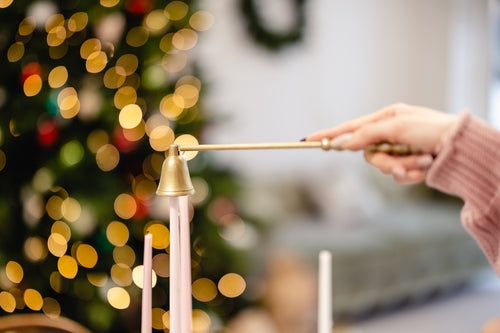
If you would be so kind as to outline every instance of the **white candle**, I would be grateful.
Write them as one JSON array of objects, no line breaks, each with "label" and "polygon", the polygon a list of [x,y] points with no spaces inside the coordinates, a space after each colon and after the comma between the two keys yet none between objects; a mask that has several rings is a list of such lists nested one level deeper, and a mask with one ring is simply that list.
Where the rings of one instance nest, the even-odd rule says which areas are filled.
[{"label": "white candle", "polygon": [[170,302],[169,306],[170,322],[170,333],[181,333],[180,318],[181,309],[180,304],[180,289],[181,291],[180,283],[181,279],[180,260],[180,250],[179,227],[179,201],[178,197],[170,197]]},{"label": "white candle", "polygon": [[143,267],[143,277],[142,300],[141,325],[141,333],[152,333],[152,234],[146,233],[144,240]]},{"label": "white candle", "polygon": [[331,252],[324,250],[319,253],[318,292],[318,333],[331,333],[333,328],[332,297],[332,273],[331,260],[332,262]]},{"label": "white candle", "polygon": [[181,302],[180,306],[181,310],[181,332],[192,332],[192,297],[191,276],[190,229],[188,196],[181,196],[179,199],[180,231],[180,256],[181,260],[180,264],[181,274]]}]

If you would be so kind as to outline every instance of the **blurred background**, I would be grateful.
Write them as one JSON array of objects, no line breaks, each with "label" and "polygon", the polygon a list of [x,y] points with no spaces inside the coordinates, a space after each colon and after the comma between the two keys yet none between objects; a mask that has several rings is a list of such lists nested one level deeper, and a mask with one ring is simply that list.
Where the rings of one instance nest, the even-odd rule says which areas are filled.
[{"label": "blurred background", "polygon": [[[54,1],[0,0],[0,269],[0,306],[3,318],[13,313],[40,312],[52,318],[69,317],[96,332],[139,332],[143,233],[153,232],[155,282],[153,305],[153,330],[168,332],[168,269],[169,257],[168,202],[154,195],[166,149],[172,144],[298,141],[313,131],[368,113],[395,102],[417,104],[456,114],[466,109],[496,126],[500,125],[498,89],[498,4],[496,0],[467,1],[463,0],[422,1],[238,0],[171,1],[147,0]],[[189,155],[189,166],[196,193],[191,199],[194,332],[314,332],[316,323],[317,254],[325,248],[333,254],[333,306],[336,332],[476,332],[487,319],[500,315],[500,285],[480,250],[459,224],[461,202],[422,186],[400,186],[366,165],[360,152],[270,151],[209,152]]]}]

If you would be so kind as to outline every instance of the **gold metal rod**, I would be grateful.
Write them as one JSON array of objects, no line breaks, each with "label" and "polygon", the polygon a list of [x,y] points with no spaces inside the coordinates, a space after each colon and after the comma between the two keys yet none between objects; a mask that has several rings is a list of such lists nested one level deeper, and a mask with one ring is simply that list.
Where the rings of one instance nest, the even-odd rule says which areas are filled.
[{"label": "gold metal rod", "polygon": [[179,151],[201,151],[224,150],[254,150],[277,149],[287,149],[310,148],[322,148],[322,142],[317,141],[313,142],[288,142],[266,143],[252,143],[230,144],[211,144],[189,145],[183,145],[179,146]]},{"label": "gold metal rod", "polygon": [[[179,151],[203,151],[226,150],[254,150],[277,149],[287,149],[310,148],[320,148],[324,150],[343,150],[340,145],[332,144],[331,140],[325,138],[321,141],[295,142],[256,143],[223,144],[211,144],[189,145],[179,145]],[[419,154],[421,152],[407,145],[401,144],[380,143],[368,146],[363,150],[367,152],[381,152],[393,155],[402,155]]]}]

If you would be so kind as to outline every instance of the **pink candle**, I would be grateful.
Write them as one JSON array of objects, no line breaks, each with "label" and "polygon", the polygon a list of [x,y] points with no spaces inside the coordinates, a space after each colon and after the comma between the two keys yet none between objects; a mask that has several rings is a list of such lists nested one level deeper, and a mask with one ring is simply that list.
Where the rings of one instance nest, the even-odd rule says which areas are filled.
[{"label": "pink candle", "polygon": [[141,324],[141,333],[152,333],[152,234],[146,233],[144,240],[143,277],[142,301]]},{"label": "pink candle", "polygon": [[180,251],[180,233],[179,226],[180,228],[179,213],[179,197],[170,197],[170,273],[170,303],[169,307],[170,317],[170,327],[169,329],[171,333],[181,333],[181,308],[180,303],[181,277],[180,260],[181,262]]},{"label": "pink candle", "polygon": [[323,250],[319,253],[318,290],[318,333],[331,333],[333,328],[332,297],[332,256],[330,251]]},{"label": "pink candle", "polygon": [[189,203],[188,196],[179,196],[180,230],[180,248],[181,260],[180,264],[181,272],[181,305],[180,303],[181,311],[181,332],[192,332],[192,296],[191,279],[190,233],[189,210]]}]

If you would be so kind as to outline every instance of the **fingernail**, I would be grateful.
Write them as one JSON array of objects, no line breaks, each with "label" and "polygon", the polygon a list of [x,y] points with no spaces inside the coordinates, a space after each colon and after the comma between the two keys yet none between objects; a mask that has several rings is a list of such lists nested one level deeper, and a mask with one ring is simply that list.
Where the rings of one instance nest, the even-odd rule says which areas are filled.
[{"label": "fingernail", "polygon": [[391,167],[391,171],[392,175],[396,176],[397,177],[402,178],[406,176],[406,171],[402,166],[398,165]]},{"label": "fingernail", "polygon": [[352,136],[353,136],[352,133],[346,133],[338,136],[331,140],[330,144],[332,148],[337,149],[342,148],[344,144],[351,140]]},{"label": "fingernail", "polygon": [[421,168],[426,168],[430,167],[433,161],[433,157],[430,155],[421,155],[423,156],[419,156],[416,160],[416,164]]},{"label": "fingernail", "polygon": [[301,142],[305,142],[306,140],[306,138],[303,138],[299,141]]}]

